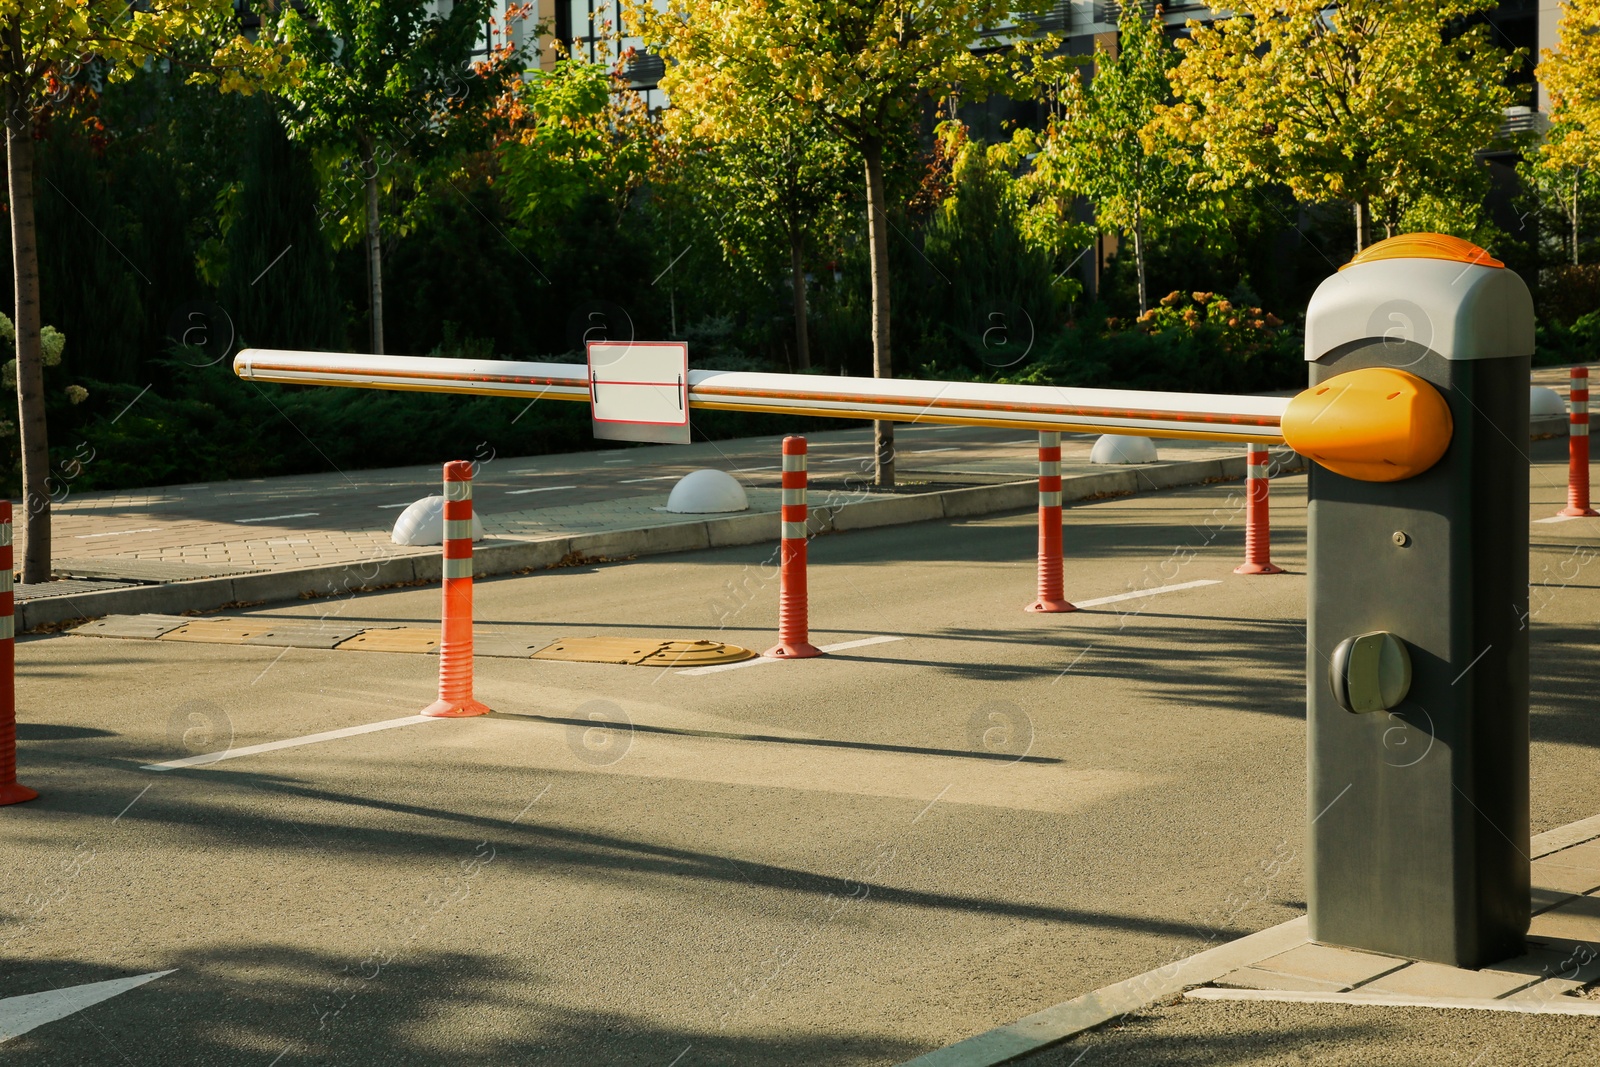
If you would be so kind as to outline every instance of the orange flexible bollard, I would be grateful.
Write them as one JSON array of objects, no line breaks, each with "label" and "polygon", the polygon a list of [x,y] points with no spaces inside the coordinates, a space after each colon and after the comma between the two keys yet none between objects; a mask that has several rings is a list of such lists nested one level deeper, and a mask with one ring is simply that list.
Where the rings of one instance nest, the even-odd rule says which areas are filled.
[{"label": "orange flexible bollard", "polygon": [[1571,368],[1570,386],[1569,487],[1568,505],[1557,515],[1571,517],[1591,517],[1599,514],[1590,505],[1590,452],[1588,398],[1588,367]]},{"label": "orange flexible bollard", "polygon": [[439,699],[423,710],[422,714],[439,717],[466,717],[487,714],[491,709],[473,698],[472,509],[472,465],[464,460],[444,464],[443,607],[439,678]]},{"label": "orange flexible bollard", "polygon": [[12,508],[10,501],[0,501],[0,806],[18,803],[37,798],[39,793],[20,784],[16,781],[15,673]]},{"label": "orange flexible bollard", "polygon": [[1057,613],[1077,611],[1077,607],[1064,598],[1062,526],[1062,488],[1060,466],[1060,433],[1043,431],[1039,435],[1039,513],[1038,598],[1024,610],[1041,613]]},{"label": "orange flexible bollard", "polygon": [[788,436],[783,439],[779,614],[779,643],[762,654],[772,658],[807,658],[823,655],[822,651],[809,642],[807,574],[807,442],[803,436]]},{"label": "orange flexible bollard", "polygon": [[1248,449],[1247,484],[1246,562],[1233,572],[1242,575],[1267,575],[1284,573],[1282,569],[1271,563],[1270,554],[1269,457],[1268,447],[1264,444],[1250,443]]}]

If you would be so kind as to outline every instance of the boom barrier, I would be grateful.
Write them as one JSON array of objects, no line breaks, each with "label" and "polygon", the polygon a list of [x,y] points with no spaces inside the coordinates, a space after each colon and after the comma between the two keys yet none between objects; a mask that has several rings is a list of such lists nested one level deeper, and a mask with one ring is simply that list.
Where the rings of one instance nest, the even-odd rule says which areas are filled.
[{"label": "boom barrier", "polygon": [[[689,406],[693,408],[937,424],[999,426],[1042,432],[1108,433],[1152,437],[1282,444],[1280,424],[1288,398],[1220,395],[766,373],[693,370],[689,372]],[[497,396],[526,400],[590,401],[587,366],[574,364],[245,349],[234,358],[236,375],[249,381]]]}]

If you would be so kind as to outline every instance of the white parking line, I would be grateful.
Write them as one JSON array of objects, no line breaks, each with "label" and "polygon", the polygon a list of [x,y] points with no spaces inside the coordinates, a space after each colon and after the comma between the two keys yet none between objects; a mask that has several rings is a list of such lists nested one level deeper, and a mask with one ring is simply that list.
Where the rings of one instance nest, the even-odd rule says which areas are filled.
[{"label": "white parking line", "polygon": [[158,528],[143,528],[134,530],[108,532],[85,535],[75,535],[75,539],[90,539],[106,537],[129,535],[151,532],[158,532]]},{"label": "white parking line", "polygon": [[920,449],[910,450],[910,454],[925,454],[958,451],[960,448],[953,447],[947,447]]},{"label": "white parking line", "polygon": [[144,765],[140,769],[150,771],[164,771],[204,765],[255,754],[307,745],[422,723],[444,721],[438,718],[418,714],[400,718],[277,741],[193,756],[151,765]]},{"label": "white parking line", "polygon": [[175,971],[170,969],[122,978],[20,995],[0,1000],[0,1044],[51,1022],[62,1019]]},{"label": "white parking line", "polygon": [[244,524],[266,522],[287,519],[291,519],[305,517],[317,517],[320,513],[310,512],[312,513],[297,513],[251,518],[233,520],[237,523]]},{"label": "white parking line", "polygon": [[505,495],[522,495],[542,492],[575,489],[579,487],[575,485],[563,485],[559,486],[541,487],[507,491]]},{"label": "white parking line", "polygon": [[1220,584],[1220,580],[1197,580],[1190,582],[1134,591],[1095,599],[1073,602],[1077,608],[1088,608],[1161,594]]},{"label": "white parking line", "polygon": [[[681,675],[700,675],[772,663],[783,662],[779,659],[759,657],[734,663],[688,669],[675,672]],[[829,653],[854,648],[905,640],[902,636],[892,635],[882,635],[873,637],[828,645],[819,647],[822,652]]]},{"label": "white parking line", "polygon": [[619,484],[633,484],[637,483],[670,480],[677,480],[684,476],[677,474],[630,479],[623,479],[619,480]]},{"label": "white parking line", "polygon": [[405,502],[403,503],[378,505],[378,509],[396,509],[409,507],[411,502]]}]

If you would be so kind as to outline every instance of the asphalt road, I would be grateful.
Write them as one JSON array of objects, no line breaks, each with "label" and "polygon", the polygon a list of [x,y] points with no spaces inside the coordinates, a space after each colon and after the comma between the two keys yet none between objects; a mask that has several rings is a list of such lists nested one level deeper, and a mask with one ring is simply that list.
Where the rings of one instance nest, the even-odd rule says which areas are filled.
[{"label": "asphalt road", "polygon": [[[812,543],[812,625],[817,644],[896,637],[815,660],[692,675],[634,667],[482,659],[477,688],[495,717],[414,725],[159,774],[141,764],[408,716],[432,699],[436,662],[428,656],[51,637],[19,644],[23,776],[45,798],[1,813],[0,998],[174,968],[170,975],[6,1043],[13,1064],[70,1064],[890,1064],[1292,916],[1303,907],[1303,477],[1275,481],[1275,557],[1290,575],[1235,578],[1243,541],[1237,482],[1069,508],[1067,593],[1086,601],[1169,585],[1214,582],[1054,617],[1022,613],[1033,592],[1031,514],[831,536]],[[751,547],[485,581],[476,590],[482,631],[538,638],[619,634],[770,644],[777,606],[767,549]],[[1534,615],[1534,831],[1600,812],[1594,708],[1596,583],[1586,524],[1538,525],[1534,573],[1548,578]],[[1354,1025],[1337,1011],[1189,1005],[1158,1011],[1119,1062],[1288,1062],[1291,1037],[1318,1055]],[[1516,1035],[1497,1063],[1559,1062],[1545,1054],[1594,1041],[1584,1021],[1488,1018],[1449,1024],[1464,1034]],[[261,609],[256,615],[435,622],[439,590],[427,588]],[[1326,1062],[1437,1062],[1407,1012],[1362,1021],[1386,1057]],[[1556,474],[1540,469],[1535,514],[1547,516]]]}]

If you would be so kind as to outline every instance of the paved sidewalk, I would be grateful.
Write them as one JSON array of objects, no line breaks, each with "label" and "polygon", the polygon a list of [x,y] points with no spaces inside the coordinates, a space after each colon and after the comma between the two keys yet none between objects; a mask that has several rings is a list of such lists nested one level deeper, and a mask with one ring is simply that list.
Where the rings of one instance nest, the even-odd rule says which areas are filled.
[{"label": "paved sidewalk", "polygon": [[[389,539],[393,521],[406,505],[439,491],[440,468],[432,465],[75,495],[55,507],[56,582],[17,588],[22,630],[100,615],[209,610],[240,602],[263,602],[438,578],[438,549],[398,547]],[[767,437],[679,446],[645,446],[536,457],[502,457],[481,446],[473,502],[486,532],[475,553],[478,574],[504,574],[589,558],[618,558],[777,539],[780,437]],[[1031,508],[1036,498],[1037,436],[1005,428],[898,427],[898,488],[893,494],[871,490],[870,431],[865,427],[809,434],[814,533]],[[1070,435],[1063,442],[1065,497],[1070,501],[1244,476],[1244,447],[1182,441],[1159,442],[1161,463],[1109,468],[1088,463],[1094,435]],[[666,513],[671,485],[690,471],[707,467],[727,470],[745,485],[750,505],[746,512],[715,516]]]}]

